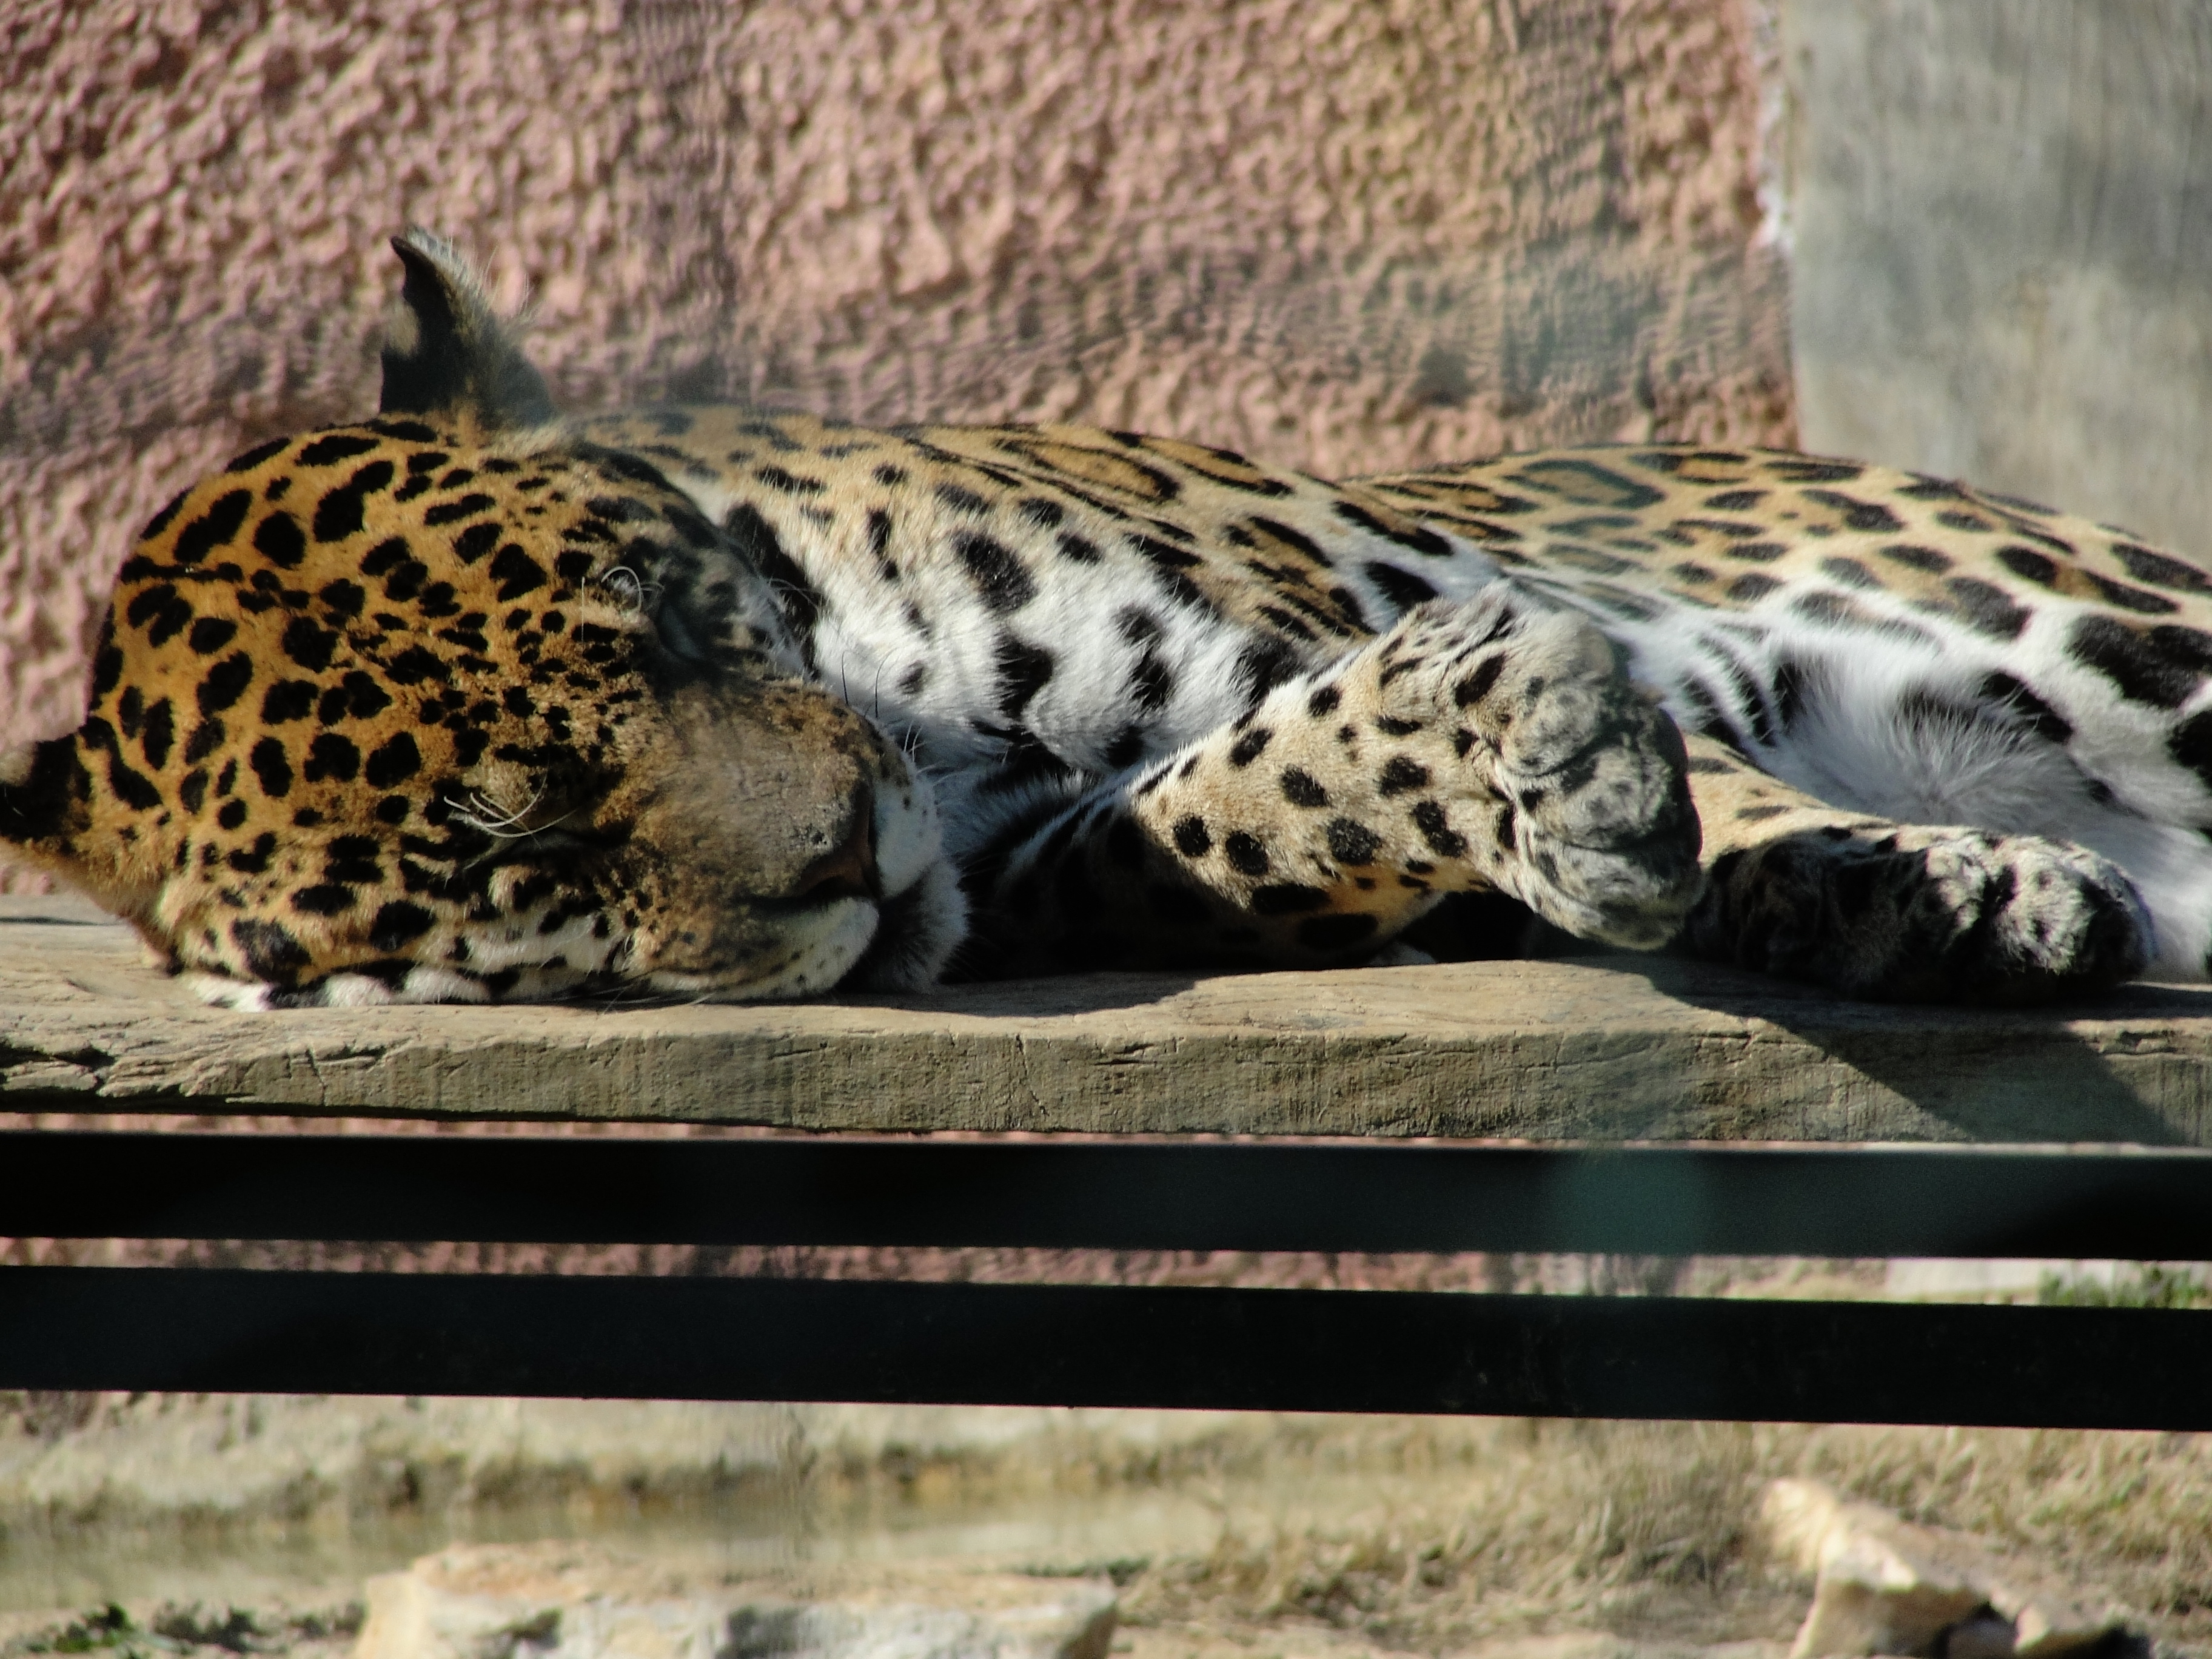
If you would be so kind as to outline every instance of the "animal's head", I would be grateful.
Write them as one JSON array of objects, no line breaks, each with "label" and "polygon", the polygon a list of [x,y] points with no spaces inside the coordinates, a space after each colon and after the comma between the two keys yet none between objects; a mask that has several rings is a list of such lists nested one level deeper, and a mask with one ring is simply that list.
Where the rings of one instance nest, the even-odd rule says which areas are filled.
[{"label": "animal's head", "polygon": [[75,734],[0,756],[0,838],[127,918],[210,997],[246,1006],[545,996],[594,986],[726,1000],[801,996],[847,982],[913,985],[932,977],[961,932],[958,890],[941,857],[933,803],[897,748],[848,705],[805,681],[761,556],[710,523],[649,464],[573,439],[475,276],[444,242],[418,231],[395,242],[407,272],[385,351],[385,397],[377,419],[263,445],[185,492],[149,524],[122,570],[95,654],[89,715]]}]

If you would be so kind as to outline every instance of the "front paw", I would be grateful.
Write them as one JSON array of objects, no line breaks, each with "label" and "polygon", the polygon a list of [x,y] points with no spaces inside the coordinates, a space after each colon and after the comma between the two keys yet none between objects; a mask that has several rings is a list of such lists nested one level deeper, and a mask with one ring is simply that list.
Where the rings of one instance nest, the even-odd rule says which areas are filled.
[{"label": "front paw", "polygon": [[1501,586],[1463,605],[1430,604],[1410,614],[1382,645],[1384,722],[1419,720],[1447,730],[1458,764],[1456,793],[1480,804],[1489,832],[1468,851],[1486,880],[1571,933],[1632,947],[1654,948],[1674,935],[1700,889],[1699,826],[1688,790],[1684,742],[1669,718],[1629,683],[1619,650],[1582,616],[1539,608]]},{"label": "front paw", "polygon": [[1325,672],[1276,687],[1250,714],[1155,767],[1130,788],[1133,859],[1159,858],[1232,916],[1220,939],[1287,957],[1370,951],[1453,891],[1499,889],[1570,932],[1635,946],[1657,946],[1675,934],[1699,886],[1698,834],[1681,739],[1664,714],[1632,690],[1608,642],[1582,618],[1542,610],[1518,595],[1496,591],[1466,605],[1428,604]]}]

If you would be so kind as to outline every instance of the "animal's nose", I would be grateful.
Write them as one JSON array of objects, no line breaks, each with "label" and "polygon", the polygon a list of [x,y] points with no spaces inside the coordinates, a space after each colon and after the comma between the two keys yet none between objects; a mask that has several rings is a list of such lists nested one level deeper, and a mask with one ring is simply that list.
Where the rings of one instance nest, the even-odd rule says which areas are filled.
[{"label": "animal's nose", "polygon": [[864,788],[856,793],[850,814],[850,830],[840,845],[811,863],[800,873],[796,895],[804,901],[818,904],[845,897],[881,898],[881,882],[876,862],[872,825],[873,808],[871,793]]}]

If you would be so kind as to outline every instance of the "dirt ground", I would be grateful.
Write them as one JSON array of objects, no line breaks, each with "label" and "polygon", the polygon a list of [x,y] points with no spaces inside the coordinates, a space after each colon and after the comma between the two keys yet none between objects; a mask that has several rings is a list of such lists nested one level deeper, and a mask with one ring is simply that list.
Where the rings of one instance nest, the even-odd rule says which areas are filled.
[{"label": "dirt ground", "polygon": [[[1137,1659],[1349,1659],[1356,1654],[1484,1652],[1491,1659],[1632,1659],[1733,1644],[1728,1659],[1779,1659],[1805,1608],[1810,1585],[1761,1554],[1752,1516],[1765,1480],[1809,1474],[1918,1521],[1972,1531],[1999,1552],[2045,1562],[2118,1608],[2160,1655],[2212,1655],[2212,1440],[2184,1435],[1796,1425],[1279,1417],[1110,1457],[1067,1457],[1044,1475],[1031,1453],[888,1445],[869,1462],[816,1455],[794,1468],[764,1534],[761,1493],[724,1504],[632,1492],[627,1510],[575,1490],[536,1519],[456,1509],[407,1548],[539,1526],[635,1550],[726,1551],[740,1531],[753,1538],[752,1559],[923,1559],[1056,1575],[1111,1576],[1123,1593],[1116,1652]],[[27,1607],[0,1620],[0,1653],[337,1655],[346,1645],[358,1595],[343,1564],[286,1582],[268,1521],[201,1540],[202,1562],[264,1552],[269,1569],[240,1597],[193,1596],[191,1572],[139,1577],[161,1592],[118,1597],[121,1611]],[[209,1568],[207,1586],[238,1582]]]}]

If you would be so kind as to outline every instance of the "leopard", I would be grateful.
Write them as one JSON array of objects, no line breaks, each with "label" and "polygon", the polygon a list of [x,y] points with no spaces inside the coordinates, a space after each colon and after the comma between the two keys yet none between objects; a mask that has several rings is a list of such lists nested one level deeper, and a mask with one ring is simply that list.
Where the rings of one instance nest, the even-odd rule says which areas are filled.
[{"label": "leopard", "polygon": [[92,657],[87,716],[75,732],[0,751],[0,843],[105,904],[207,1001],[244,1010],[570,999],[756,1000],[919,994],[946,981],[1103,970],[1319,969],[1525,955],[1543,938],[1689,955],[1873,1001],[2036,1004],[2094,994],[2142,975],[2203,979],[2212,944],[2212,574],[2139,537],[1997,492],[1893,468],[1743,445],[1651,441],[1554,448],[1332,483],[1194,441],[1072,423],[867,426],[824,416],[702,402],[562,416],[511,319],[454,245],[420,228],[404,234],[374,416],[259,444],[157,512],[123,563]]}]

